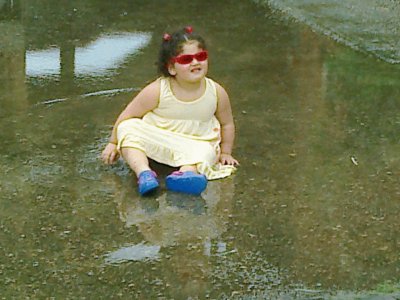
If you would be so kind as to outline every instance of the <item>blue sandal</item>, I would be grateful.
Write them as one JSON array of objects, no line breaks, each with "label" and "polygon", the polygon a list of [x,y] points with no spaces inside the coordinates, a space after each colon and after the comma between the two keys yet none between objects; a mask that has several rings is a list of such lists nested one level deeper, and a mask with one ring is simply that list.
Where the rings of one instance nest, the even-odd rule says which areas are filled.
[{"label": "blue sandal", "polygon": [[175,192],[179,192],[188,194],[199,195],[206,189],[207,185],[207,180],[205,176],[191,171],[182,172],[180,171],[176,171],[166,177],[166,183],[167,189]]},{"label": "blue sandal", "polygon": [[159,183],[157,179],[157,176],[155,172],[150,170],[147,170],[140,173],[138,179],[138,187],[139,193],[143,196],[148,194],[154,191],[159,187]]}]

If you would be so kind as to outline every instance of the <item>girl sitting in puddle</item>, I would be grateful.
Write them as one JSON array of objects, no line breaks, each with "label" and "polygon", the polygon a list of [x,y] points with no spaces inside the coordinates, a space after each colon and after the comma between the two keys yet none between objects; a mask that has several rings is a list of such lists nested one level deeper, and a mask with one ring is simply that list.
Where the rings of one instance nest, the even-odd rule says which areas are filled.
[{"label": "girl sitting in puddle", "polygon": [[235,129],[229,97],[224,88],[206,76],[208,69],[208,54],[204,40],[189,26],[170,35],[164,34],[159,55],[158,67],[161,77],[149,84],[129,103],[116,120],[110,139],[101,156],[104,163],[112,165],[121,155],[138,177],[138,191],[143,196],[157,189],[159,185],[156,173],[150,169],[148,158],[179,169],[166,177],[166,188],[172,191],[198,195],[205,190],[208,180],[228,177],[239,163],[232,155],[235,133]]}]

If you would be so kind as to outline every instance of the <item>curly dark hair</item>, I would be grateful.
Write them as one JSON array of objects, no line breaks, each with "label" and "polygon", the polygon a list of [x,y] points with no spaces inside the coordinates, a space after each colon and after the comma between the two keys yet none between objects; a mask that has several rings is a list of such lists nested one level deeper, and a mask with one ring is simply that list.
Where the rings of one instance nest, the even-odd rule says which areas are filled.
[{"label": "curly dark hair", "polygon": [[191,27],[188,26],[176,31],[172,35],[164,34],[161,44],[159,53],[158,64],[158,73],[166,77],[172,76],[168,71],[168,65],[172,58],[176,56],[182,52],[184,44],[190,41],[197,41],[201,49],[206,50],[206,45],[204,39],[200,35],[195,32],[193,32]]}]

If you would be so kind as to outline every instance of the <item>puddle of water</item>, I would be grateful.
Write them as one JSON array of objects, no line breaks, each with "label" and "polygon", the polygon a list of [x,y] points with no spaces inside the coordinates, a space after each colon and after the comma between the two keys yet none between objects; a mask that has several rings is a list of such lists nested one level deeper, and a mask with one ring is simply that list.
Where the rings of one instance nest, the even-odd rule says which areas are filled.
[{"label": "puddle of water", "polygon": [[26,74],[29,76],[44,76],[59,75],[61,70],[60,59],[60,49],[44,49],[46,50],[34,51],[27,51],[25,60],[26,62]]},{"label": "puddle of water", "polygon": [[[88,45],[83,47],[75,47],[74,54],[73,72],[75,76],[104,76],[115,70],[126,60],[128,56],[136,53],[141,49],[147,46],[151,37],[149,33],[115,33],[106,35],[99,37]],[[61,76],[61,52],[59,48],[50,49],[26,51],[26,56],[25,60],[26,66],[26,75],[31,77],[54,76]],[[110,77],[112,74],[108,74]]]},{"label": "puddle of water", "polygon": [[119,33],[106,36],[100,36],[97,40],[85,47],[79,47],[76,49],[75,62],[76,67],[75,72],[76,76],[88,75],[92,76],[101,75],[112,68],[116,69],[126,60],[128,55],[132,55],[148,45],[151,37],[149,33]]},{"label": "puddle of water", "polygon": [[[199,1],[166,3],[162,8],[154,1],[132,5],[102,1],[56,4],[14,2],[5,12],[1,6],[0,43],[0,126],[7,129],[0,132],[0,171],[0,283],[4,298],[71,298],[84,297],[113,298],[118,297],[151,299],[163,297],[177,299],[281,297],[300,298],[359,295],[358,291],[374,289],[385,284],[395,290],[378,291],[380,295],[397,293],[396,284],[399,280],[399,228],[397,200],[400,196],[399,183],[399,68],[341,46],[301,25],[279,20],[281,16],[253,3],[234,0],[209,6]],[[166,192],[163,181],[160,193],[148,198],[138,197],[135,179],[123,161],[112,167],[102,166],[98,157],[107,140],[110,127],[116,116],[145,82],[156,76],[154,63],[158,52],[157,37],[170,30],[174,22],[193,25],[206,35],[210,49],[210,75],[225,85],[232,99],[238,131],[236,153],[242,165],[236,175],[229,179],[212,182],[203,197],[186,197]],[[75,73],[75,57],[79,48],[121,32],[135,33],[144,32],[153,37],[133,55],[127,54],[114,70],[99,77]],[[67,53],[66,68],[59,71],[60,75],[43,78],[26,76],[25,59],[29,51],[42,51],[47,49],[60,49],[60,57]],[[172,170],[155,164],[161,179]],[[176,14],[184,4],[186,9],[180,22]],[[60,10],[67,16],[66,25],[60,22]]]}]

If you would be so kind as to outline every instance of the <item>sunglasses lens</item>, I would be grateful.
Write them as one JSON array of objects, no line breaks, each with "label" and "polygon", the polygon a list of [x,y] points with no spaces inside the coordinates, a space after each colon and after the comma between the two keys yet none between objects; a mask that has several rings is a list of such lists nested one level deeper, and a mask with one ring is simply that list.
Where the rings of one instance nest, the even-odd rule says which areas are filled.
[{"label": "sunglasses lens", "polygon": [[202,51],[196,54],[195,55],[196,60],[200,61],[204,61],[208,58],[208,54],[207,51]]},{"label": "sunglasses lens", "polygon": [[193,55],[181,55],[177,57],[176,56],[176,61],[180,64],[187,64],[191,63],[193,59]]}]

